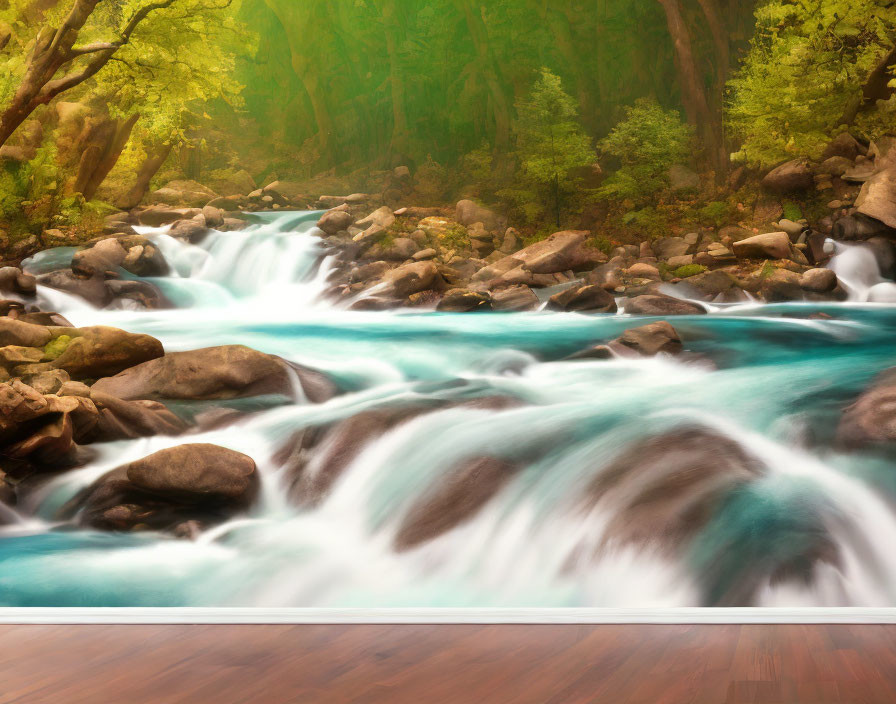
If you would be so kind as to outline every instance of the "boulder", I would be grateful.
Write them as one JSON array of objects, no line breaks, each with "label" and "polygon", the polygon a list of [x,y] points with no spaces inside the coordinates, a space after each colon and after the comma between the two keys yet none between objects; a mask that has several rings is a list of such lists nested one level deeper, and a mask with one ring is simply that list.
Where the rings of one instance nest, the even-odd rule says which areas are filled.
[{"label": "boulder", "polygon": [[[146,400],[128,401],[85,387],[89,396],[95,405],[99,413],[98,423],[90,435],[91,442],[103,442],[161,435],[178,436],[187,430],[188,425],[159,402]],[[67,388],[63,385],[59,395],[68,395],[75,391],[79,395],[83,393],[83,389]]]},{"label": "boulder", "polygon": [[116,374],[122,371],[160,357],[164,354],[161,342],[147,335],[129,333],[115,328],[98,326],[81,328],[44,328],[52,337],[44,347],[53,359],[49,362],[25,365],[16,370],[21,374],[32,374],[55,369],[65,370],[74,380],[93,379]]},{"label": "boulder", "polygon": [[653,294],[651,295],[643,295],[627,300],[625,304],[625,313],[631,315],[659,316],[680,315],[706,315],[706,309],[696,303],[664,295]]},{"label": "boulder", "polygon": [[278,357],[261,353],[244,346],[225,346],[186,352],[175,352],[131,368],[115,376],[99,379],[91,390],[127,400],[162,400],[166,399],[205,400],[242,398],[270,394],[293,395],[292,378],[297,373],[304,393],[310,402],[318,403],[329,399],[336,393],[332,383],[319,372],[297,365],[291,365]]},{"label": "boulder", "polygon": [[437,310],[441,312],[453,312],[460,313],[464,312],[485,311],[491,310],[491,300],[489,294],[466,289],[452,289],[447,292],[437,306]]},{"label": "boulder", "polygon": [[761,290],[763,296],[767,302],[781,302],[804,299],[804,294],[801,284],[801,277],[798,273],[784,269],[776,269],[762,279]]},{"label": "boulder", "polygon": [[799,285],[804,290],[820,294],[833,292],[838,287],[838,280],[836,275],[832,270],[816,268],[808,270],[800,276]]},{"label": "boulder", "polygon": [[506,225],[506,221],[489,209],[476,203],[471,200],[462,200],[457,203],[455,218],[457,222],[466,227],[470,227],[476,223],[482,223],[488,232],[496,232],[502,230]]},{"label": "boulder", "polygon": [[896,447],[896,381],[896,368],[892,368],[879,375],[870,386],[856,401],[844,411],[837,432],[837,440],[843,445],[850,448],[867,446]]},{"label": "boulder", "polygon": [[809,190],[814,187],[814,177],[807,159],[797,159],[785,163],[774,169],[763,178],[762,185],[768,190],[780,194]]},{"label": "boulder", "polygon": [[882,223],[889,228],[896,229],[896,166],[879,172],[872,176],[863,186],[855,204],[858,213]]},{"label": "boulder", "polygon": [[753,236],[732,244],[734,255],[740,258],[765,259],[789,259],[792,255],[792,247],[790,237],[786,232],[774,232]]},{"label": "boulder", "polygon": [[574,286],[552,296],[548,301],[547,309],[572,312],[611,313],[617,312],[617,305],[614,297],[600,286],[592,284]]},{"label": "boulder", "polygon": [[668,172],[670,187],[673,192],[682,192],[699,190],[701,186],[700,176],[691,169],[684,165],[676,164],[670,167]]},{"label": "boulder", "polygon": [[433,288],[440,283],[439,269],[430,260],[405,264],[395,269],[386,272],[382,280],[387,294],[399,298],[406,298],[413,294]]},{"label": "boulder", "polygon": [[201,213],[200,209],[181,209],[156,206],[146,208],[136,212],[135,214],[140,224],[149,227],[162,227],[166,225],[170,225],[180,220],[188,220]]},{"label": "boulder", "polygon": [[35,277],[29,274],[25,274],[22,270],[17,267],[8,266],[4,267],[0,267],[0,293],[11,294],[15,294],[25,296],[32,296],[35,294],[37,281]]},{"label": "boulder", "polygon": [[827,160],[835,157],[842,158],[854,161],[858,156],[867,154],[867,149],[858,142],[852,135],[847,132],[842,132],[827,145],[822,155],[822,160]]},{"label": "boulder", "polygon": [[3,316],[0,320],[0,346],[6,346],[11,345],[27,347],[44,347],[54,336],[47,327],[23,322]]},{"label": "boulder", "polygon": [[396,218],[392,210],[388,206],[383,206],[364,218],[354,223],[358,228],[367,229],[373,226],[378,226],[386,230],[394,224]]},{"label": "boulder", "polygon": [[586,231],[566,231],[553,234],[548,238],[501,259],[477,272],[473,278],[477,281],[503,280],[509,283],[522,283],[515,274],[552,274],[570,271],[586,271],[606,260],[606,256],[587,242],[591,234]]},{"label": "boulder", "polygon": [[[680,354],[683,350],[682,340],[675,328],[667,322],[662,321],[626,330],[614,343],[634,351],[643,356],[654,356],[660,353],[675,355]],[[611,344],[611,348],[615,345]]]},{"label": "boulder", "polygon": [[347,230],[350,226],[354,224],[354,217],[349,212],[337,209],[329,211],[321,217],[316,226],[328,235],[334,235],[341,231]]},{"label": "boulder", "polygon": [[257,490],[259,481],[255,462],[246,455],[210,444],[193,444],[174,447],[154,454],[125,466],[126,476],[133,485],[150,493],[188,501],[222,500],[249,503]]},{"label": "boulder", "polygon": [[687,254],[691,251],[692,245],[680,237],[667,237],[655,240],[652,244],[652,249],[657,259],[666,260],[674,257],[683,256]]},{"label": "boulder", "polygon": [[161,188],[153,192],[150,197],[154,202],[175,206],[202,207],[218,195],[198,182],[190,180],[176,180],[166,184]]},{"label": "boulder", "polygon": [[528,286],[522,285],[517,286],[510,286],[502,289],[496,290],[491,293],[492,308],[496,311],[511,312],[515,312],[535,310],[540,307],[541,303],[537,295]]},{"label": "boulder", "polygon": [[[213,445],[198,444],[173,447],[111,471],[73,499],[61,512],[63,517],[77,515],[81,525],[104,530],[130,531],[151,529],[168,531],[180,535],[194,534],[204,527],[221,523],[246,510],[257,496],[260,482],[255,462],[244,454]],[[187,524],[192,525],[192,530],[182,530]]]},{"label": "boulder", "polygon": [[860,213],[839,218],[834,224],[831,236],[838,241],[850,241],[865,240],[875,237],[887,237],[896,239],[896,231],[881,221]]},{"label": "boulder", "polygon": [[208,204],[202,208],[202,213],[205,223],[208,228],[218,228],[223,226],[225,218],[225,211],[217,207]]}]

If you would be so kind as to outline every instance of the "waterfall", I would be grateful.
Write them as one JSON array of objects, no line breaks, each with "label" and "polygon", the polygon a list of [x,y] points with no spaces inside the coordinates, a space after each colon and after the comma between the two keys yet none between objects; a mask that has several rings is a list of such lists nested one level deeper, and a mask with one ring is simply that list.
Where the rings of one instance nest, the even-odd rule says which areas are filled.
[{"label": "waterfall", "polygon": [[865,244],[835,243],[835,254],[829,265],[846,288],[852,301],[879,303],[896,303],[896,283],[883,278],[875,252]]},{"label": "waterfall", "polygon": [[[831,266],[851,292],[850,304],[816,304],[829,318],[806,320],[811,303],[711,307],[708,315],[670,319],[687,344],[690,357],[570,361],[569,356],[640,323],[626,316],[547,313],[450,315],[402,311],[353,312],[323,301],[329,262],[314,227],[318,214],[277,213],[240,232],[213,232],[195,245],[172,238],[165,228],[144,230],[171,265],[169,276],[150,279],[176,307],[168,311],[97,310],[67,294],[40,287],[40,300],[80,325],[103,324],[154,335],[171,351],[227,344],[243,344],[327,372],[347,392],[323,404],[256,405],[235,424],[174,438],[161,436],[94,446],[95,456],[83,467],[48,479],[18,508],[32,523],[0,528],[0,603],[15,606],[267,606],[273,607],[524,606],[663,607],[715,605],[712,595],[733,581],[750,581],[750,606],[896,606],[896,566],[889,554],[896,527],[890,464],[872,453],[844,453],[834,442],[839,415],[877,373],[895,364],[896,307],[864,305],[879,299],[885,283],[870,250],[841,244]],[[60,507],[114,467],[184,442],[217,444],[252,456],[262,477],[262,494],[250,512],[186,542],[155,534],[103,534],[53,525]],[[750,482],[712,499],[693,535],[650,535],[650,526],[683,511],[696,496],[670,497],[642,514],[666,466],[620,465],[629,452],[694,428],[724,447],[741,447],[759,467]],[[301,430],[319,430],[301,473],[282,458]],[[770,567],[774,559],[802,564],[798,547],[811,537],[819,545],[800,580]],[[629,466],[628,482],[598,501],[585,502],[596,480],[611,480],[618,466]],[[442,512],[460,517],[443,529],[409,529],[415,520]],[[636,527],[654,540],[620,540],[619,516],[637,516]],[[30,270],[50,270],[72,256],[56,250],[29,261]],[[472,499],[450,502],[459,467],[478,466],[464,477]],[[668,448],[669,456],[701,456],[706,439]],[[321,489],[315,501],[295,497],[306,483]],[[364,416],[399,419],[370,426],[350,422]]]}]

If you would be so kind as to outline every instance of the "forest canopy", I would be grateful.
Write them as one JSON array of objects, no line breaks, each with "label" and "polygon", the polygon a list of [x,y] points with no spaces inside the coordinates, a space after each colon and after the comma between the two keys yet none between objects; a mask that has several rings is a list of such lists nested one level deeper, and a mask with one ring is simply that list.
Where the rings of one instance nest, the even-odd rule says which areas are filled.
[{"label": "forest canopy", "polygon": [[[679,162],[721,184],[734,166],[769,167],[795,156],[814,156],[843,128],[866,140],[892,129],[896,104],[892,67],[896,60],[896,4],[889,0],[607,0],[493,0],[93,0],[0,0],[0,220],[53,218],[63,209],[97,200],[124,208],[136,206],[151,188],[171,179],[196,179],[216,191],[248,190],[276,179],[298,180],[407,166],[430,179],[422,187],[435,198],[470,191],[480,199],[500,201],[532,221],[555,219],[561,199],[638,203],[670,186],[668,169]],[[544,100],[558,119],[544,121]],[[553,133],[553,153],[544,150]]]}]

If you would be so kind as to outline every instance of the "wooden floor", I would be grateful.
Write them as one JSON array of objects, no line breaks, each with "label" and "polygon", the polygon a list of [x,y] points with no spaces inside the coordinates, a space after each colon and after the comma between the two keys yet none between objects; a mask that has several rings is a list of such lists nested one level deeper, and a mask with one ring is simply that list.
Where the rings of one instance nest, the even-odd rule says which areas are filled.
[{"label": "wooden floor", "polygon": [[234,704],[238,703],[365,704],[573,704],[736,704],[821,704],[833,702],[892,704],[896,701],[896,626],[646,626],[0,626],[0,702],[23,704]]}]

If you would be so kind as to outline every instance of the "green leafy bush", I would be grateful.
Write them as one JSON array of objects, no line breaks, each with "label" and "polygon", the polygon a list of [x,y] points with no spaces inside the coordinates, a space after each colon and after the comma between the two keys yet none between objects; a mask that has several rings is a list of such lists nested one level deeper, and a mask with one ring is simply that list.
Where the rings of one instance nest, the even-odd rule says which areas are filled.
[{"label": "green leafy bush", "polygon": [[713,201],[702,207],[698,212],[698,216],[701,222],[711,224],[717,227],[725,224],[731,214],[732,209],[728,202],[720,201]]},{"label": "green leafy bush", "polygon": [[599,145],[601,153],[618,161],[621,167],[603,185],[597,192],[602,198],[642,200],[669,186],[668,171],[673,164],[689,161],[693,134],[692,129],[681,120],[679,113],[673,110],[664,110],[655,100],[641,99],[626,111],[626,116]]}]

